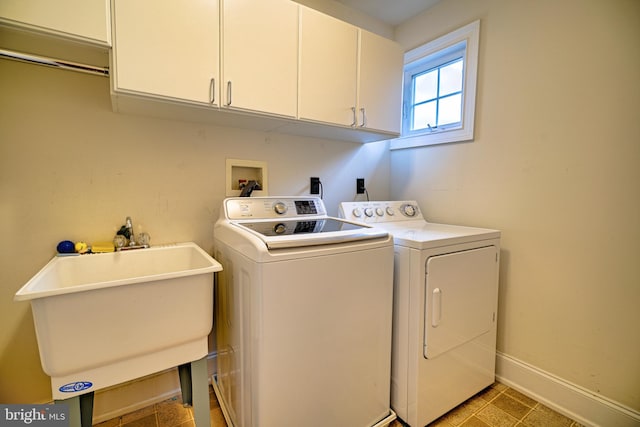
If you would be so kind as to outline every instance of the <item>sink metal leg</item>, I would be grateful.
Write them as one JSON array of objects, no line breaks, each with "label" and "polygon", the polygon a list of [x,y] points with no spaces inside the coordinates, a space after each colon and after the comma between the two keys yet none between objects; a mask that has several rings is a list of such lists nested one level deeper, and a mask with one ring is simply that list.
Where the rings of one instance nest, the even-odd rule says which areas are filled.
[{"label": "sink metal leg", "polygon": [[199,360],[191,362],[192,395],[193,401],[193,409],[194,419],[196,427],[210,427],[210,417],[209,396],[207,358],[206,356]]},{"label": "sink metal leg", "polygon": [[69,427],[82,427],[82,421],[80,406],[80,396],[76,396],[71,398],[60,400],[54,400],[54,404],[63,404],[68,406],[69,410]]},{"label": "sink metal leg", "polygon": [[94,400],[94,392],[90,392],[79,396],[80,401],[81,423],[83,427],[91,427],[92,425],[93,408]]},{"label": "sink metal leg", "polygon": [[66,404],[69,408],[69,427],[91,427],[92,425],[93,406],[94,398],[94,392],[90,392],[85,394],[80,395],[67,399],[54,401],[55,404]]},{"label": "sink metal leg", "polygon": [[[193,406],[194,419],[196,427],[210,427],[210,418],[209,395],[208,381],[207,356],[203,358],[178,367],[183,398],[183,403]],[[69,408],[69,427],[92,427],[92,421],[94,397],[94,392],[90,392],[67,399],[53,401],[56,404],[66,404]]]},{"label": "sink metal leg", "polygon": [[188,364],[179,365],[178,368],[179,377],[181,389],[183,405],[186,406],[193,406],[192,389],[192,380],[191,363],[186,363]]}]

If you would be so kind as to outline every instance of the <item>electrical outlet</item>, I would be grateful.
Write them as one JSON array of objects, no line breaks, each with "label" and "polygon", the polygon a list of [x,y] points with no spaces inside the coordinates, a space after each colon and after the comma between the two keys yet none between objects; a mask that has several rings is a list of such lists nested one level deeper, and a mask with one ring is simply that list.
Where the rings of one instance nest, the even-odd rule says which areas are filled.
[{"label": "electrical outlet", "polygon": [[320,194],[320,179],[317,177],[311,177],[310,180],[310,194]]},{"label": "electrical outlet", "polygon": [[356,181],[356,193],[359,194],[364,194],[366,190],[365,187],[365,182],[364,178],[357,178]]}]

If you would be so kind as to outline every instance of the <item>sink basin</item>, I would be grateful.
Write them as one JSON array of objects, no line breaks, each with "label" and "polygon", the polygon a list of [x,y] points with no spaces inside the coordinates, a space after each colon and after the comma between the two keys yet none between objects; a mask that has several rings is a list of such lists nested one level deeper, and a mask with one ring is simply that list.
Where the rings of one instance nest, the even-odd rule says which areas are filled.
[{"label": "sink basin", "polygon": [[65,399],[120,383],[202,358],[208,353],[208,335],[212,327],[213,305],[213,275],[223,267],[193,242],[119,252],[54,258],[15,294],[15,300],[31,302],[42,367],[51,378],[54,399]]}]

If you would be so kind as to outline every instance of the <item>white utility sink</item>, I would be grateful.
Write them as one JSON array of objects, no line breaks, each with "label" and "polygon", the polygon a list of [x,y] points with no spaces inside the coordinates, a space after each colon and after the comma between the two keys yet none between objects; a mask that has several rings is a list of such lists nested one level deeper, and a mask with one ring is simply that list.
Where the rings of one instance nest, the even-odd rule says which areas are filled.
[{"label": "white utility sink", "polygon": [[119,252],[63,257],[55,257],[15,294],[15,301],[31,301],[42,367],[51,378],[53,399],[65,399],[200,359],[208,353],[208,335],[212,327],[213,305],[213,273],[223,269],[220,264],[194,243],[183,243]]}]

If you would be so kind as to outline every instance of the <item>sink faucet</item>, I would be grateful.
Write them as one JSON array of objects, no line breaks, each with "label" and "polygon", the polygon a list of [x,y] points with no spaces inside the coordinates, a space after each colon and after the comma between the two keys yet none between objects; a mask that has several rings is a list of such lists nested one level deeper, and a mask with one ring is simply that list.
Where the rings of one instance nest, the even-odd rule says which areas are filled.
[{"label": "sink faucet", "polygon": [[131,217],[126,217],[126,221],[125,226],[129,233],[129,246],[135,246],[136,244],[134,235],[134,231],[132,222]]},{"label": "sink faucet", "polygon": [[[114,245],[117,251],[135,249],[150,248],[150,237],[148,233],[144,232],[139,233],[136,238],[131,217],[127,215],[125,225],[122,225],[114,238]],[[129,242],[126,244],[127,238]]]}]

